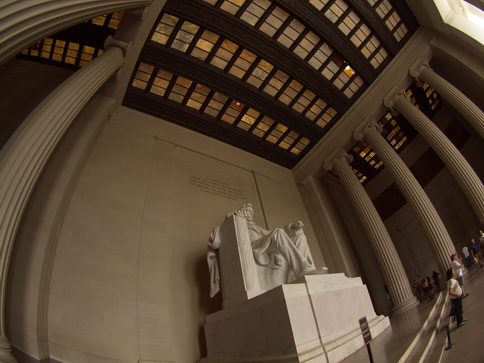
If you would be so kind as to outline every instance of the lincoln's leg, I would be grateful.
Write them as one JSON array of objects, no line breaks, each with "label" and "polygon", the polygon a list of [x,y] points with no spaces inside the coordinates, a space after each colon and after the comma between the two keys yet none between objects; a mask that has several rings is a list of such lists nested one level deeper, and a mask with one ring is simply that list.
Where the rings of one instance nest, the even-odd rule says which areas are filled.
[{"label": "lincoln's leg", "polygon": [[[283,229],[277,228],[273,231],[272,238],[272,242],[276,247],[283,257],[287,260],[291,267],[296,277],[302,276],[305,273],[309,271],[314,270],[314,266],[311,259],[308,260],[307,256],[302,255],[298,249],[295,244],[287,235]],[[309,250],[306,243],[306,253],[309,253]]]},{"label": "lincoln's leg", "polygon": [[291,239],[294,244],[299,252],[306,260],[313,268],[314,264],[311,253],[308,246],[306,236],[302,233],[295,236]]}]

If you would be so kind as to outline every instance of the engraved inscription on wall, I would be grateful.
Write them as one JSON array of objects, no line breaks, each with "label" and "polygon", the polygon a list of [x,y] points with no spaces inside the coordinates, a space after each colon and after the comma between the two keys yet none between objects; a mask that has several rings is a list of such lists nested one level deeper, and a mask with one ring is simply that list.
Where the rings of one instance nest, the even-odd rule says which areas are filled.
[{"label": "engraved inscription on wall", "polygon": [[235,200],[246,200],[246,196],[244,191],[237,187],[231,186],[229,183],[209,177],[191,176],[189,180],[189,185],[197,188],[201,192],[210,194],[218,196],[226,199]]}]

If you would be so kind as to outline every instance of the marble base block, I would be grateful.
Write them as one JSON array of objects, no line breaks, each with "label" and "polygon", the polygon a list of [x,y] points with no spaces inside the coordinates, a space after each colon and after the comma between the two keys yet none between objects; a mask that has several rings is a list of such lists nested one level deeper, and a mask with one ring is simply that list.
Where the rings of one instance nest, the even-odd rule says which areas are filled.
[{"label": "marble base block", "polygon": [[202,359],[203,363],[238,362],[319,362],[339,362],[364,346],[364,342],[359,323],[360,318],[367,317],[373,339],[390,326],[389,318],[375,314],[366,286],[361,283],[361,278],[348,278],[342,274],[307,275],[294,283],[282,285],[244,302],[206,316],[205,332],[208,356]]}]

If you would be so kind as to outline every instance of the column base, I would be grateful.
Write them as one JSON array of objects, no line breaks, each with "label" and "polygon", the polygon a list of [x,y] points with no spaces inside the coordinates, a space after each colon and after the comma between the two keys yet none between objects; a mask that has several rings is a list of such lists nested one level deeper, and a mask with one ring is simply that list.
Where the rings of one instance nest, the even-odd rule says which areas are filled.
[{"label": "column base", "polygon": [[6,337],[0,335],[0,362],[3,363],[17,363],[17,359],[13,356],[11,348],[11,345],[9,341]]},{"label": "column base", "polygon": [[403,313],[413,308],[419,304],[418,299],[414,296],[411,297],[411,298],[395,306],[392,311],[393,312],[393,316]]}]

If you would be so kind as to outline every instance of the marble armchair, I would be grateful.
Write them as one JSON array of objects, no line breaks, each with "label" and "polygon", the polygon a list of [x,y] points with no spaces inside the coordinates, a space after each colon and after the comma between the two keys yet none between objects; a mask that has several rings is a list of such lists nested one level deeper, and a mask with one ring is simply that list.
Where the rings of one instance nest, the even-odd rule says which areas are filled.
[{"label": "marble armchair", "polygon": [[253,253],[246,219],[233,214],[225,220],[223,224],[215,229],[211,236],[208,251],[208,259],[211,272],[211,297],[220,290],[222,291],[224,308],[250,299],[282,284],[291,272],[287,261],[282,261],[279,268],[273,269],[256,263]]}]

